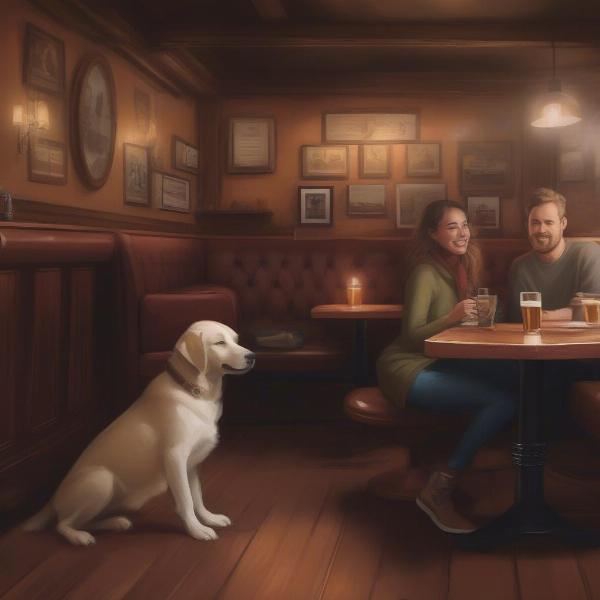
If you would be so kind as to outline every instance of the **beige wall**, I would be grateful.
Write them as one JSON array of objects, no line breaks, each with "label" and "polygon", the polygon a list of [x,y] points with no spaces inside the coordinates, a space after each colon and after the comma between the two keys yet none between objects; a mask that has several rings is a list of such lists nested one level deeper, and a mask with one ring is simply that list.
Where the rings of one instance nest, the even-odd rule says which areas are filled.
[{"label": "beige wall", "polygon": [[[139,88],[150,95],[156,122],[157,137],[153,154],[155,167],[191,181],[192,212],[195,208],[198,188],[196,175],[171,169],[171,137],[173,133],[197,146],[197,119],[195,101],[191,98],[177,98],[154,86],[129,63],[106,48],[92,42],[58,24],[21,0],[3,0],[0,24],[0,79],[2,86],[0,102],[0,185],[5,187],[16,197],[56,204],[121,214],[176,221],[195,222],[194,214],[181,214],[150,208],[125,205],[123,199],[123,142],[149,145],[149,139],[136,131],[134,107],[134,88]],[[67,106],[76,67],[81,57],[89,53],[100,53],[110,62],[116,86],[117,118],[116,146],[109,178],[101,189],[93,191],[84,186],[74,168],[70,145],[66,186],[28,182],[27,154],[17,155],[17,135],[12,123],[12,106],[37,98],[47,100],[50,107],[51,128],[46,137],[61,141],[68,141]],[[67,94],[59,98],[24,87],[22,73],[24,31],[27,22],[63,40],[65,46]]]}]

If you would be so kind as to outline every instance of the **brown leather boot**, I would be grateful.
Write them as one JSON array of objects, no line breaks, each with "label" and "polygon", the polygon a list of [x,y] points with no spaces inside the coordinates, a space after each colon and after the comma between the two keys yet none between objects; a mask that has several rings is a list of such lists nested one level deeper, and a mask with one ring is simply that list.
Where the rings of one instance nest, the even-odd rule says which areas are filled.
[{"label": "brown leather boot", "polygon": [[468,533],[474,531],[476,528],[474,524],[466,518],[459,514],[456,510],[451,496],[456,484],[456,476],[450,473],[439,471],[435,471],[431,476],[427,484],[419,494],[416,500],[417,505],[424,511],[441,530],[450,533]]}]

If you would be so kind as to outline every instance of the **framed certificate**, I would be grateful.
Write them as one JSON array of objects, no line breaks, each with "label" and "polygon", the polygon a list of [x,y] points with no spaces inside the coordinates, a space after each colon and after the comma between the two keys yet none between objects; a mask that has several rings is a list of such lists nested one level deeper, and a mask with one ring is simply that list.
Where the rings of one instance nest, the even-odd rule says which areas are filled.
[{"label": "framed certificate", "polygon": [[228,149],[228,160],[227,169],[229,173],[272,173],[275,169],[275,121],[273,117],[229,117]]}]

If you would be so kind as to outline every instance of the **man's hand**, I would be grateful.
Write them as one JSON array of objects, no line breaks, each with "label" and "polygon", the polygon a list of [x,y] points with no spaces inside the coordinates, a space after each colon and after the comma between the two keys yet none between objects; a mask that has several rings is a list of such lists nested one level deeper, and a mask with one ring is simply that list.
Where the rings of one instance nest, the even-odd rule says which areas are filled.
[{"label": "man's hand", "polygon": [[542,321],[554,321],[565,320],[569,321],[572,320],[572,309],[568,307],[555,310],[542,310]]}]

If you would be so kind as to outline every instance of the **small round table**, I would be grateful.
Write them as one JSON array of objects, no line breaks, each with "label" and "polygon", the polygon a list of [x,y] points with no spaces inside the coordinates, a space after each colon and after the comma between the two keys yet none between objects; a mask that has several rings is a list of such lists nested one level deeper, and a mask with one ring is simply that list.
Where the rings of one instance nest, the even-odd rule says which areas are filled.
[{"label": "small round table", "polygon": [[329,304],[327,305],[317,305],[311,309],[311,317],[318,319],[352,319],[355,323],[355,335],[353,356],[355,383],[360,386],[365,385],[368,380],[368,360],[366,342],[366,324],[368,320],[377,319],[401,319],[403,312],[403,306],[399,304],[364,304],[353,306],[346,304]]}]

